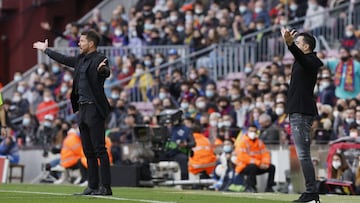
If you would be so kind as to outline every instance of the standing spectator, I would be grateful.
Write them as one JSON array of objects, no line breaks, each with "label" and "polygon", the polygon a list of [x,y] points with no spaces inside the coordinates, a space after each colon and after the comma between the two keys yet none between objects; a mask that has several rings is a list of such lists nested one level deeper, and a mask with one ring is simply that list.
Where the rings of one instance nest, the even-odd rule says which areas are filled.
[{"label": "standing spectator", "polygon": [[267,10],[265,10],[263,1],[261,0],[257,0],[255,4],[254,9],[253,21],[257,22],[258,21],[262,21],[264,23],[265,27],[269,27],[271,23],[270,18],[270,17]]},{"label": "standing spectator", "polygon": [[29,112],[29,102],[21,97],[21,93],[19,92],[14,92],[12,99],[12,103],[10,107],[10,113],[9,111],[10,118],[11,120],[16,119],[21,117],[27,112]]},{"label": "standing spectator", "polygon": [[359,48],[360,45],[359,42],[358,38],[355,35],[355,29],[353,25],[347,25],[345,28],[344,38],[341,40],[341,44],[344,48],[349,50]]},{"label": "standing spectator", "polygon": [[147,101],[147,99],[146,92],[148,87],[152,85],[153,81],[153,77],[152,76],[145,68],[143,64],[144,63],[137,63],[136,66],[136,70],[132,77],[132,78],[126,87],[126,88],[130,89],[132,94],[137,100],[138,101]]},{"label": "standing spectator", "polygon": [[261,114],[259,118],[259,123],[261,127],[261,130],[259,138],[260,139],[267,145],[272,144],[280,144],[281,138],[283,138],[284,137],[284,133],[275,125],[277,124],[272,124],[271,117],[267,114],[263,113],[265,114]]},{"label": "standing spectator", "polygon": [[308,8],[306,12],[306,16],[305,21],[303,27],[305,31],[309,31],[315,35],[316,36],[318,36],[323,33],[323,29],[325,29],[325,24],[326,16],[324,7],[320,6],[317,1],[318,0],[308,0]]},{"label": "standing spectator", "polygon": [[334,74],[334,83],[336,87],[335,92],[336,97],[344,99],[348,99],[355,98],[360,92],[360,63],[352,58],[349,50],[343,47],[339,49],[340,60],[328,60],[325,66],[329,67]]}]

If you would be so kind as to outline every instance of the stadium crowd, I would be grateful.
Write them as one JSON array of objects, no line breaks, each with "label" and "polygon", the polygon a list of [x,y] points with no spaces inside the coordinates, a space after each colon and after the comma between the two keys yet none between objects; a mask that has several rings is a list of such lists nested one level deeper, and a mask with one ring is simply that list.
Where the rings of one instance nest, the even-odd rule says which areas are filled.
[{"label": "stadium crowd", "polygon": [[[236,73],[240,77],[223,81],[211,77],[206,66],[194,67],[187,74],[175,68],[171,72],[166,69],[167,76],[160,79],[160,70],[149,74],[148,70],[181,57],[174,48],[165,55],[158,53],[141,56],[134,54],[124,55],[120,52],[112,58],[112,73],[106,82],[109,87],[106,91],[112,111],[107,121],[107,136],[111,141],[110,154],[112,158],[112,164],[123,164],[121,153],[122,144],[134,143],[133,129],[136,125],[145,124],[156,126],[158,123],[156,115],[167,109],[182,109],[185,128],[193,129],[195,142],[205,137],[204,146],[211,146],[212,151],[203,153],[216,154],[217,165],[206,167],[201,172],[189,166],[189,173],[204,173],[218,179],[213,189],[255,192],[256,188],[253,180],[246,180],[246,185],[252,187],[238,188],[243,182],[240,176],[233,184],[224,185],[231,170],[240,175],[246,166],[239,167],[239,163],[251,162],[252,156],[243,161],[244,156],[240,152],[249,140],[257,140],[265,147],[257,150],[266,149],[266,145],[292,145],[290,126],[286,113],[286,98],[291,72],[291,64],[283,62],[282,56],[275,56],[272,61],[260,67],[249,63],[244,67],[244,72]],[[244,36],[277,24],[286,25],[289,21],[321,11],[326,7],[334,7],[347,1],[334,0],[330,1],[299,1],[293,0],[286,4],[280,0],[276,6],[271,8],[265,6],[262,0],[191,1],[163,0],[154,1],[140,0],[127,14],[123,6],[119,5],[113,12],[110,22],[103,21],[100,10],[95,10],[91,19],[87,24],[81,25],[73,23],[66,27],[68,35],[54,30],[48,22],[41,23],[41,27],[67,39],[70,47],[77,47],[80,30],[96,29],[101,36],[101,45],[114,47],[172,45],[188,45],[191,51],[195,52],[213,44],[232,42],[238,42]],[[41,64],[28,80],[23,80],[20,71],[13,76],[17,86],[11,99],[5,99],[3,104],[8,120],[13,121],[7,123],[15,140],[4,139],[0,146],[0,153],[11,151],[11,146],[43,146],[45,157],[50,151],[61,153],[64,140],[68,134],[76,134],[76,115],[72,114],[71,108],[68,102],[72,85],[73,73],[60,64],[54,62],[50,64]],[[318,80],[314,93],[316,97],[319,115],[312,125],[313,143],[320,144],[327,144],[339,139],[355,140],[359,138],[360,125],[360,53],[359,31],[352,25],[348,25],[344,28],[344,37],[338,40],[342,47],[339,51],[338,58],[330,58],[325,51],[319,51],[318,55],[325,63],[318,75]],[[318,28],[324,24],[325,18],[308,17],[303,25],[303,30],[316,33]],[[144,114],[137,105],[130,100],[131,95],[138,95],[137,101],[151,102],[152,113]],[[263,153],[256,164],[271,174],[275,171],[268,159],[269,154]],[[354,165],[352,180],[359,190],[360,163]],[[117,85],[111,85],[122,79],[131,77],[130,81]],[[194,156],[189,158],[189,163],[199,163],[195,159],[197,155],[194,148]],[[271,191],[274,184],[270,178],[266,190]],[[81,168],[81,155],[79,161],[72,163]]]}]

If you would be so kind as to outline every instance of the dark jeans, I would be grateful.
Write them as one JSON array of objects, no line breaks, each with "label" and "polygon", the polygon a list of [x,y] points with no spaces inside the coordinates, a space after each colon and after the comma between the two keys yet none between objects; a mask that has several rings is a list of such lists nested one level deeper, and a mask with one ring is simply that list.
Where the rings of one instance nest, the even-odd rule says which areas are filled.
[{"label": "dark jeans", "polygon": [[98,112],[96,108],[95,104],[85,104],[79,106],[79,126],[81,137],[82,144],[84,153],[87,159],[88,169],[88,186],[93,189],[97,189],[99,186],[99,171],[98,158],[100,161],[100,176],[101,184],[105,187],[110,187],[111,182],[110,175],[110,167],[109,158],[106,150],[105,143],[105,121],[102,117]]},{"label": "dark jeans", "polygon": [[256,188],[256,176],[261,174],[268,173],[267,188],[270,188],[275,185],[274,179],[275,171],[275,167],[272,163],[267,169],[260,169],[257,165],[253,164],[250,164],[245,167],[245,169],[238,175],[244,175],[248,176],[246,178],[245,184],[246,182],[246,187],[252,187]]},{"label": "dark jeans", "polygon": [[304,176],[305,180],[306,192],[309,193],[316,193],[316,183],[314,167],[312,161],[310,151],[310,146],[311,142],[310,135],[310,131],[314,118],[313,116],[305,115],[298,113],[294,113],[289,116],[290,119],[291,131],[294,141],[298,157],[300,161]]}]

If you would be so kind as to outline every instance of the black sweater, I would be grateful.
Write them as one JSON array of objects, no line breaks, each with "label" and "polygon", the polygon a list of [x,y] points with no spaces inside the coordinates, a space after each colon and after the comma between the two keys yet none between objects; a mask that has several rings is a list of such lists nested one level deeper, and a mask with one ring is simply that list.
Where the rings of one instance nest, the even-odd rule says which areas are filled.
[{"label": "black sweater", "polygon": [[79,102],[78,85],[80,70],[81,65],[86,67],[86,75],[92,95],[94,96],[96,107],[103,118],[106,119],[110,111],[110,107],[107,99],[104,92],[104,87],[103,87],[105,79],[110,76],[110,70],[108,65],[101,74],[97,70],[98,66],[106,57],[102,54],[98,52],[93,52],[87,55],[81,54],[75,57],[69,57],[51,50],[48,48],[44,51],[48,56],[56,61],[65,65],[71,67],[75,68],[73,87],[72,89],[71,98],[72,107],[74,112],[78,111],[79,107],[78,100]]},{"label": "black sweater", "polygon": [[316,100],[314,94],[314,87],[316,83],[317,79],[318,70],[323,64],[321,60],[316,56],[316,52],[305,54],[293,43],[287,47],[294,57],[295,61],[292,67],[291,79],[287,97],[286,112],[287,114],[296,113],[300,113],[306,115],[310,115],[314,116],[318,115],[316,104]]}]

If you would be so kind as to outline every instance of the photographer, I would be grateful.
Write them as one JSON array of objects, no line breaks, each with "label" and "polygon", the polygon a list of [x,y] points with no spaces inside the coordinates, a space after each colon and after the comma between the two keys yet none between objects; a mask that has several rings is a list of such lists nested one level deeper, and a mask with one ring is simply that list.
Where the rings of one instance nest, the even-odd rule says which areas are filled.
[{"label": "photographer", "polygon": [[[170,138],[165,147],[165,155],[164,159],[170,161],[175,161],[179,164],[181,171],[181,180],[188,180],[188,158],[191,153],[191,149],[195,146],[194,138],[191,130],[182,123],[182,112],[177,110],[170,110],[164,113],[174,114],[175,119],[166,120],[165,124],[168,128],[170,133]],[[159,123],[161,124],[163,121],[160,120]]]}]

